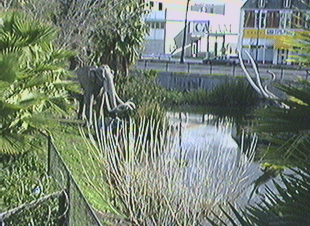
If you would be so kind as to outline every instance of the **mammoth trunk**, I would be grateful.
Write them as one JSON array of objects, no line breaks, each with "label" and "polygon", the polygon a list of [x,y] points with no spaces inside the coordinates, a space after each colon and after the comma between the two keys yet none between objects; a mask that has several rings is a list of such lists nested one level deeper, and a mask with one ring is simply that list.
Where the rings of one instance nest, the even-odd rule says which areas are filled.
[{"label": "mammoth trunk", "polygon": [[123,105],[124,103],[119,97],[117,93],[116,92],[115,85],[114,87],[113,81],[110,80],[107,85],[106,90],[104,94],[105,98],[105,101],[108,112],[111,112],[118,113],[119,109],[119,105]]}]

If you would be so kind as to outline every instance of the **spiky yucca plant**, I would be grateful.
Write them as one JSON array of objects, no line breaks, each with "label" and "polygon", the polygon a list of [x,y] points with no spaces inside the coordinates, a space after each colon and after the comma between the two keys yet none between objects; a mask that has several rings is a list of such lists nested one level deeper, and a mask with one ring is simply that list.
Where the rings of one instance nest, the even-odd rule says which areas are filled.
[{"label": "spiky yucca plant", "polygon": [[[98,131],[95,137],[90,133],[84,134],[85,141],[88,145],[93,165],[97,165],[102,172],[104,179],[104,184],[110,188],[108,193],[105,186],[95,188],[103,193],[103,197],[113,197],[109,202],[132,223],[139,225],[197,225],[206,223],[205,216],[209,215],[211,210],[219,214],[218,205],[225,205],[226,201],[235,201],[247,189],[246,173],[250,166],[251,159],[241,154],[239,163],[233,162],[230,150],[224,150],[222,145],[217,146],[207,145],[202,149],[195,147],[187,148],[179,146],[178,135],[179,131],[170,126],[160,127],[156,120],[147,118],[147,120],[140,120],[138,125],[135,121],[122,122],[114,128],[108,127]],[[102,178],[91,178],[94,174],[85,170],[85,175],[89,180],[88,184],[94,185],[94,180],[102,180]],[[151,137],[148,131],[154,131]],[[167,128],[163,132],[162,128]]]}]

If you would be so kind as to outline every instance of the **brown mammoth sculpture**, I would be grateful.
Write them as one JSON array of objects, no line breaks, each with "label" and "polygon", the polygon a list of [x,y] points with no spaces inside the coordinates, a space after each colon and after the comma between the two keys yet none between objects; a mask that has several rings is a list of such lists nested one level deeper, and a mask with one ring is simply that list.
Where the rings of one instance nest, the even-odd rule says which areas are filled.
[{"label": "brown mammoth sculpture", "polygon": [[135,104],[129,101],[127,102],[122,101],[116,92],[113,80],[113,73],[108,65],[103,65],[99,67],[85,66],[76,70],[79,82],[84,91],[83,102],[83,108],[81,118],[87,120],[91,126],[93,122],[94,112],[95,108],[97,116],[102,116],[105,109],[109,113],[117,116],[118,114],[135,108]]}]

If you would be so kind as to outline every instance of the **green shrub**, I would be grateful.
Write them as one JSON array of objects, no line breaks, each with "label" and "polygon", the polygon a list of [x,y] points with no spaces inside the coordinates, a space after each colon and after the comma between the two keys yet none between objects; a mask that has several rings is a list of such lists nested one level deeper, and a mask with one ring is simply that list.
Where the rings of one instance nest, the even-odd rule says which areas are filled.
[{"label": "green shrub", "polygon": [[214,105],[223,107],[238,108],[250,107],[256,105],[259,101],[259,95],[250,85],[247,81],[238,79],[235,79],[223,84],[216,87],[208,94],[208,104],[210,105]]},{"label": "green shrub", "polygon": [[150,70],[148,71],[138,71],[126,78],[120,78],[115,82],[119,93],[123,100],[131,100],[136,105],[136,109],[132,112],[132,116],[137,119],[142,118],[148,118],[151,116],[159,119],[164,116],[164,112],[163,104],[166,98],[167,92],[163,87],[158,86],[156,82],[157,72],[154,70]]},{"label": "green shrub", "polygon": [[[46,171],[45,161],[34,151],[29,151],[24,153],[20,154],[13,155],[1,154],[4,176],[4,187],[2,188],[4,206],[7,208],[12,208],[17,206],[23,203],[28,202],[35,200],[39,197],[44,194],[48,194],[53,188],[51,179],[47,176]],[[33,190],[37,187],[41,189],[39,194],[32,194]]]},{"label": "green shrub", "polygon": [[[27,204],[34,202],[56,190],[54,182],[46,173],[46,157],[42,158],[44,154],[34,150],[30,150],[25,152],[14,155],[10,155],[2,153],[0,156],[3,176],[1,180],[2,187],[1,190],[1,198],[3,198],[0,210],[2,212]],[[36,205],[32,205],[31,208],[23,208],[14,214],[5,216],[4,221],[5,225],[19,225],[23,226],[34,225],[58,225],[58,198],[54,197]]]}]

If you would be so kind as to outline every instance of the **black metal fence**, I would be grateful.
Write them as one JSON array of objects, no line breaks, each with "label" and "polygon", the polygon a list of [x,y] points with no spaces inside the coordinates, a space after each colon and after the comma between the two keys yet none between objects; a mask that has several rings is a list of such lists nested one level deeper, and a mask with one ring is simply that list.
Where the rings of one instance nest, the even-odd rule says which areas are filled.
[{"label": "black metal fence", "polygon": [[[181,64],[177,61],[164,61],[148,60],[139,60],[135,66],[136,69],[145,70],[153,69],[160,71],[182,73],[200,74],[216,75],[239,76],[239,75],[243,76],[245,75],[240,65],[239,64],[229,65],[204,64],[198,61],[196,62],[188,62]],[[262,78],[270,78],[270,74],[266,71],[271,71],[275,74],[277,79],[293,80],[299,77],[304,79],[308,79],[310,75],[310,70],[304,68],[300,68],[292,66],[284,65],[259,65],[259,70]],[[254,70],[250,64],[246,64],[247,67],[250,73],[255,77]]]},{"label": "black metal fence", "polygon": [[29,203],[25,203],[17,207],[4,212],[0,214],[0,226],[21,226],[38,225],[59,226],[60,220],[62,213],[59,212],[59,205],[62,201],[61,200],[62,195],[64,191],[59,191],[42,197]]},{"label": "black metal fence", "polygon": [[46,195],[38,199],[28,203],[25,203],[17,207],[4,212],[0,214],[0,226],[15,226],[20,225],[24,226],[33,225],[66,226],[100,226],[102,225],[91,206],[90,206],[70,172],[53,142],[51,137],[48,138],[48,174],[55,180],[58,192]]},{"label": "black metal fence", "polygon": [[48,171],[49,175],[53,177],[58,185],[59,189],[64,189],[65,191],[63,199],[63,208],[62,225],[69,226],[102,226],[94,211],[84,196],[69,170],[51,139],[49,137],[48,146]]}]

